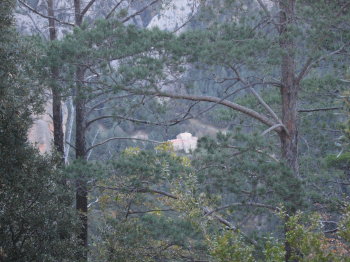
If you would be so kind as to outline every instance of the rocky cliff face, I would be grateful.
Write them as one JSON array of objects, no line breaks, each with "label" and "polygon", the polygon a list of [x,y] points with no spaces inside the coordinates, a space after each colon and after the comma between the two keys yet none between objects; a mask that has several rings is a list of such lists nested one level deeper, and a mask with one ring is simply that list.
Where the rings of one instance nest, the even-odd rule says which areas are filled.
[{"label": "rocky cliff face", "polygon": [[[45,38],[48,38],[49,31],[47,19],[35,13],[36,11],[47,16],[47,4],[46,0],[23,0],[24,4],[19,4],[15,15],[17,27],[21,33],[32,35],[38,34]],[[55,16],[61,21],[74,24],[74,9],[73,0],[54,0],[54,4]],[[96,1],[96,2],[85,15],[87,21],[93,21],[99,18],[102,18],[106,16],[116,4],[116,0],[104,0],[102,1]],[[159,5],[152,5],[152,8],[148,8],[134,18],[129,22],[145,28],[157,13],[158,13]],[[118,10],[126,10],[130,15],[142,9],[142,8],[153,1],[149,0],[141,0],[135,1],[125,0],[118,6]],[[66,33],[71,31],[72,27],[58,23],[56,24],[58,31],[58,38],[63,37]],[[88,4],[89,0],[82,0],[82,7],[84,7]],[[33,10],[31,11],[27,8],[29,7]],[[179,0],[170,0],[176,2]],[[114,14],[118,14],[117,10]]]},{"label": "rocky cliff face", "polygon": [[52,113],[52,104],[48,102],[45,106],[45,113],[41,115],[35,116],[33,116],[34,120],[33,125],[30,129],[28,133],[28,140],[32,143],[36,145],[39,150],[41,154],[47,153],[51,151],[51,145],[53,138],[53,126],[52,119],[49,114],[50,110]]},{"label": "rocky cliff face", "polygon": [[[39,150],[41,154],[49,153],[51,151],[53,142],[53,123],[52,116],[52,104],[51,100],[48,100],[44,108],[44,113],[41,115],[33,116],[34,121],[32,126],[28,132],[28,140],[32,143],[36,145]],[[66,106],[64,105],[62,109],[63,117],[63,127],[65,133],[68,115],[68,111]]]},{"label": "rocky cliff face", "polygon": [[177,0],[163,5],[159,13],[155,16],[154,16],[148,25],[147,28],[157,27],[164,30],[180,32],[184,30],[186,26],[193,16],[197,13],[199,5],[199,0]]}]

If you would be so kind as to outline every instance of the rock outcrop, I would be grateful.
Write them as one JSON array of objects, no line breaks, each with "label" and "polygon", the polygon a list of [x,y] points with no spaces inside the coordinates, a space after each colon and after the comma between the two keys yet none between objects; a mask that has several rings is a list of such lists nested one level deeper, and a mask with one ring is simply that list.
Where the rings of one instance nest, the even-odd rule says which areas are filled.
[{"label": "rock outcrop", "polygon": [[174,1],[169,2],[171,3],[164,4],[162,9],[158,15],[154,16],[150,22],[147,27],[150,28],[157,27],[160,29],[164,30],[180,32],[184,30],[185,26],[191,18],[198,10],[199,4],[199,0],[178,0]]}]

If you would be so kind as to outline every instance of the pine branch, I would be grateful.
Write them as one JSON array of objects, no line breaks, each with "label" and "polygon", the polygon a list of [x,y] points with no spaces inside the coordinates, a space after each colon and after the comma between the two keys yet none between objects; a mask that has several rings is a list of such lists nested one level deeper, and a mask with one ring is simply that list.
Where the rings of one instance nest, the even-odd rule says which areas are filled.
[{"label": "pine branch", "polygon": [[[154,91],[154,92],[151,91],[146,94],[153,95],[160,97],[167,97],[175,99],[180,99],[194,101],[208,102],[220,104],[245,114],[253,118],[270,127],[274,126],[276,124],[264,115],[257,112],[251,109],[246,107],[227,100],[223,100],[217,97],[210,96],[190,95],[175,94],[171,93],[161,92]],[[273,129],[278,133],[283,129],[281,128],[280,128]],[[129,90],[128,91],[134,92],[136,91]]]},{"label": "pine branch", "polygon": [[308,74],[313,66],[318,63],[329,57],[339,53],[342,51],[343,51],[346,46],[347,45],[343,45],[343,46],[336,50],[327,54],[322,56],[315,60],[313,60],[310,58],[308,59],[306,63],[303,67],[301,71],[297,77],[296,80],[297,83],[300,83],[303,78]]},{"label": "pine branch", "polygon": [[118,115],[104,115],[106,116],[101,116],[91,120],[87,122],[86,127],[90,126],[92,124],[97,121],[104,119],[110,119],[108,118],[116,119],[120,119],[136,123],[143,124],[151,125],[162,126],[166,126],[166,124],[158,123],[145,120],[142,120],[131,118],[126,117]]},{"label": "pine branch", "polygon": [[[236,231],[237,227],[235,226],[227,220],[220,216],[221,215],[214,214],[216,211],[211,210],[209,207],[201,207],[202,211],[204,212],[205,216],[211,216],[214,218],[222,224],[226,226],[230,229]],[[163,191],[154,189],[146,188],[140,188],[138,189],[130,189],[129,192],[149,193],[153,193],[165,196],[174,199],[178,199],[178,197],[170,193]],[[100,186],[96,186],[99,188],[111,190],[122,191],[124,191],[120,188],[108,187]],[[256,241],[247,237],[243,232],[240,232],[249,242],[255,245],[257,245]]]}]

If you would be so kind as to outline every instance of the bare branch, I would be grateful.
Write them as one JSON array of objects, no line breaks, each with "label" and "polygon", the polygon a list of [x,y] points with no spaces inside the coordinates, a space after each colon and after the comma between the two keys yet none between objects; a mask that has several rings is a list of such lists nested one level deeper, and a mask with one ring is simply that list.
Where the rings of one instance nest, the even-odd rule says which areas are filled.
[{"label": "bare branch", "polygon": [[69,142],[67,141],[66,140],[66,144],[68,144],[68,145],[76,150],[77,148]]},{"label": "bare branch", "polygon": [[178,197],[170,193],[163,191],[154,189],[145,188],[137,190],[137,192],[144,193],[153,193],[161,195],[174,199],[178,199]]},{"label": "bare branch", "polygon": [[271,15],[269,11],[265,5],[262,1],[263,0],[257,0],[257,1],[262,9],[264,10],[265,14],[269,17],[271,17]]},{"label": "bare branch", "polygon": [[301,83],[299,82],[303,79],[304,75],[305,77],[306,75],[310,69],[310,67],[313,61],[312,58],[308,58],[308,59],[303,67],[300,72],[298,77],[297,78],[297,83]]},{"label": "bare branch", "polygon": [[122,20],[121,22],[124,23],[135,17],[143,12],[151,6],[155,4],[161,0],[155,0],[153,1],[149,4],[144,7],[138,11],[127,17]]},{"label": "bare branch", "polygon": [[340,9],[335,16],[335,17],[339,17],[342,13],[343,12],[349,7],[350,3],[349,1],[348,3],[345,3],[342,7],[341,5]]},{"label": "bare branch", "polygon": [[344,49],[346,45],[344,45],[338,49],[334,51],[324,55],[313,61],[311,60],[313,59],[309,58],[304,66],[296,79],[296,82],[299,84],[304,77],[309,73],[312,67],[316,64],[329,57],[339,53]]},{"label": "bare branch", "polygon": [[301,109],[297,111],[299,112],[311,112],[324,111],[339,110],[343,108],[341,107],[330,107],[328,108],[324,108],[308,109]]},{"label": "bare branch", "polygon": [[86,153],[95,148],[102,145],[107,143],[111,141],[118,140],[133,140],[147,142],[159,144],[162,144],[163,142],[153,140],[137,138],[129,137],[114,137],[107,139],[90,147],[86,150]]},{"label": "bare branch", "polygon": [[246,82],[240,75],[238,71],[234,66],[230,65],[231,70],[236,74],[238,81],[241,81],[253,94],[257,99],[262,106],[268,111],[277,123],[281,125],[281,126],[278,127],[282,127],[287,131],[285,127],[282,123],[282,122],[277,115],[272,109],[263,99],[255,90],[254,88],[253,88],[255,84],[252,85]]},{"label": "bare branch", "polygon": [[47,41],[47,37],[44,33],[39,27],[37,24],[36,18],[35,20],[32,15],[32,14],[28,12],[28,14],[27,14],[36,30],[37,31],[42,35],[43,39],[46,39]]},{"label": "bare branch", "polygon": [[93,123],[100,120],[105,119],[111,118],[116,119],[120,119],[136,123],[143,124],[151,125],[162,126],[166,126],[166,124],[153,122],[146,120],[142,120],[131,118],[126,117],[118,115],[107,115],[105,116],[101,116],[97,118],[91,120],[87,122],[86,127],[88,127]]},{"label": "bare branch", "polygon": [[[95,135],[91,144],[93,145],[95,142],[100,131],[100,129],[98,129]],[[90,150],[87,156],[87,160],[89,160],[91,155],[93,151],[94,150]]]},{"label": "bare branch", "polygon": [[279,212],[280,210],[280,208],[269,205],[264,204],[260,203],[250,202],[245,202],[247,203],[241,202],[243,203],[234,203],[223,206],[213,210],[205,214],[205,216],[208,216],[215,212],[216,212],[229,208],[236,206],[250,206],[254,207],[265,208],[271,210],[275,212]]},{"label": "bare branch", "polygon": [[277,115],[272,109],[262,98],[255,90],[254,88],[250,87],[249,89],[258,100],[260,103],[260,104],[264,106],[266,110],[270,113],[277,123],[281,124],[282,123],[280,119],[279,119]]},{"label": "bare branch", "polygon": [[265,13],[277,30],[279,30],[278,24],[274,21],[273,17],[272,17],[270,12],[266,6],[263,2],[262,0],[257,0],[258,3]]},{"label": "bare branch", "polygon": [[114,12],[124,0],[122,0],[116,4],[108,14],[105,18],[108,19],[111,17]]},{"label": "bare branch", "polygon": [[176,211],[173,209],[151,209],[153,210],[141,211],[128,211],[128,215],[137,214],[153,213],[154,212],[161,212]]},{"label": "bare branch", "polygon": [[[210,217],[211,216],[217,220],[221,223],[228,227],[230,229],[236,231],[239,229],[227,220],[220,216],[212,213],[216,212],[212,210],[207,207],[204,207],[203,210],[205,214],[206,215],[210,213]],[[252,239],[247,236],[242,232],[240,230],[240,234],[246,238],[246,240],[253,244],[257,246],[259,244],[254,240]]]},{"label": "bare branch", "polygon": [[95,2],[97,0],[91,0],[86,6],[81,13],[81,17],[82,17],[87,13],[90,8]]},{"label": "bare branch", "polygon": [[[102,119],[111,118],[121,119],[132,122],[137,123],[150,125],[163,126],[172,126],[184,121],[197,117],[210,110],[220,103],[218,102],[221,102],[240,91],[241,90],[246,88],[248,87],[243,87],[227,95],[211,106],[198,113],[196,116],[189,116],[190,112],[191,109],[201,101],[195,101],[195,103],[189,107],[189,108],[185,114],[181,119],[175,119],[165,122],[153,122],[145,120],[136,119],[125,117],[127,116],[114,115],[102,116],[98,118],[92,120],[87,123],[87,127],[91,125],[94,122],[98,121]],[[89,110],[88,114],[89,114],[93,111],[92,110],[104,103],[115,99],[128,97],[133,95],[134,94],[130,94],[128,95],[108,98],[102,101],[95,105]]]},{"label": "bare branch", "polygon": [[86,123],[86,128],[87,128],[92,124],[95,122],[99,121],[100,120],[111,118],[115,118],[114,117],[113,115],[108,115],[104,116],[101,116],[91,120]]},{"label": "bare branch", "polygon": [[[189,95],[177,94],[162,92],[158,92],[154,91],[156,92],[147,92],[147,94],[152,95],[154,95],[160,97],[167,97],[175,99],[181,99],[193,101],[199,101],[215,103],[220,104],[240,112],[245,114],[253,118],[270,127],[274,126],[276,124],[264,115],[257,112],[251,109],[246,107],[227,100],[223,100],[217,97],[209,96]],[[274,129],[278,134],[282,129],[280,128],[276,128]]]},{"label": "bare branch", "polygon": [[18,0],[20,4],[21,4],[34,13],[44,18],[48,19],[52,19],[61,24],[72,26],[74,26],[76,25],[68,22],[65,22],[60,20],[55,17],[49,16],[41,13],[26,3],[22,0]]},{"label": "bare branch", "polygon": [[87,113],[87,115],[88,115],[94,111],[92,110],[94,110],[100,106],[101,105],[108,102],[113,100],[115,99],[126,98],[134,95],[131,94],[126,94],[128,95],[116,96],[109,97],[101,101],[100,101],[91,107]]},{"label": "bare branch", "polygon": [[89,208],[94,204],[99,202],[99,198],[96,199],[96,200],[88,204],[88,208]]},{"label": "bare branch", "polygon": [[[129,189],[128,192],[149,193],[152,193],[161,195],[174,199],[178,199],[178,197],[170,193],[163,191],[155,189],[145,188],[135,188],[137,189],[131,188],[133,189]],[[103,189],[116,191],[121,192],[125,190],[125,189],[114,187],[96,186],[97,188],[101,188]]]},{"label": "bare branch", "polygon": [[279,124],[275,124],[275,125],[269,128],[262,133],[261,136],[263,136],[270,132],[271,131],[275,130],[275,129],[280,127],[284,127],[284,125],[280,123]]},{"label": "bare branch", "polygon": [[[218,102],[214,103],[207,108],[199,112],[195,115],[190,115],[190,112],[192,108],[200,102],[201,101],[195,101],[195,103],[189,107],[189,108],[184,116],[180,119],[174,119],[169,121],[169,124],[165,124],[168,126],[172,126],[184,121],[191,119],[198,118],[199,116],[204,114],[210,110],[211,110],[219,104]],[[220,102],[225,100],[244,89],[248,87],[243,87],[234,91],[220,99]]]},{"label": "bare branch", "polygon": [[338,231],[340,229],[336,228],[335,229],[322,232],[325,234],[330,233],[334,233]]},{"label": "bare branch", "polygon": [[188,21],[186,21],[181,25],[175,29],[174,30],[172,33],[176,33],[183,28],[195,18],[196,11],[195,13],[196,6],[196,2],[193,2],[191,14],[187,20]]}]

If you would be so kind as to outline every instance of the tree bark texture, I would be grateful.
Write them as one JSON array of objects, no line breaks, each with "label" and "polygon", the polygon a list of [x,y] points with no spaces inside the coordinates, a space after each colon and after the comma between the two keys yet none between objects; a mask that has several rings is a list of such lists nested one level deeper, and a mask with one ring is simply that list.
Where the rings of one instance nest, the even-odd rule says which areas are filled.
[{"label": "tree bark texture", "polygon": [[298,113],[297,106],[299,86],[295,78],[295,55],[296,45],[293,36],[292,27],[295,23],[295,0],[280,0],[280,46],[283,53],[281,67],[281,78],[282,86],[281,90],[282,106],[282,122],[287,130],[281,132],[280,136],[282,153],[282,157],[293,172],[294,177],[299,177],[298,152]]},{"label": "tree bark texture", "polygon": [[[85,135],[86,131],[86,100],[84,97],[83,86],[85,69],[81,66],[78,66],[76,70],[76,99],[75,97],[76,105],[76,135],[75,140],[76,154],[76,159],[86,161],[86,139]],[[82,226],[80,236],[80,240],[81,244],[85,249],[82,255],[83,260],[87,261],[88,233],[88,191],[86,178],[84,176],[76,179],[76,208],[79,213],[80,218]],[[82,23],[81,4],[81,0],[74,0],[75,20],[75,25],[80,27]]]},{"label": "tree bark texture", "polygon": [[[84,68],[78,66],[76,73],[76,140],[75,144],[76,150],[76,159],[86,161],[86,143],[85,139],[86,127],[86,120],[85,116],[86,112],[86,102],[84,98],[82,81],[84,80]],[[86,178],[81,177],[76,180],[76,207],[79,213],[81,219],[82,227],[80,236],[80,240],[83,246],[86,247],[88,246],[88,218],[87,214],[88,210],[88,194],[87,183]]]}]

